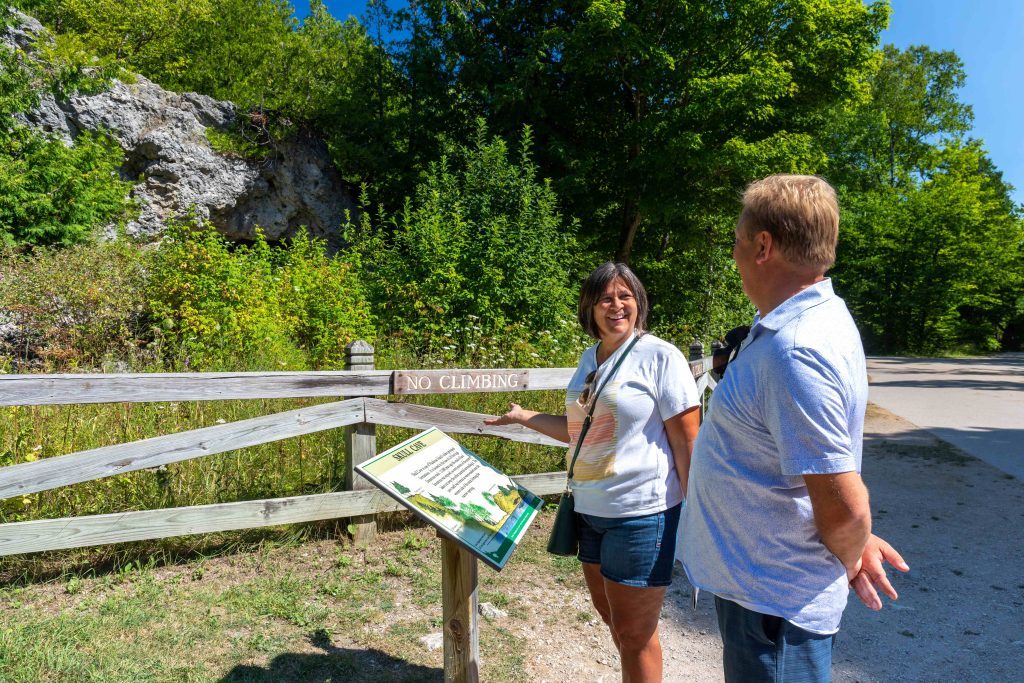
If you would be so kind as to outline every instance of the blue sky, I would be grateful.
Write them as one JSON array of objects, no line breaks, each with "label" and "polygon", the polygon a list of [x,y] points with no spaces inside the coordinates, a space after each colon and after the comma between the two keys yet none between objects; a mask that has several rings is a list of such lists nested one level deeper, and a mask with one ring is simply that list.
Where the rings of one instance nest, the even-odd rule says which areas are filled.
[{"label": "blue sky", "polygon": [[924,44],[935,50],[954,50],[963,62],[967,76],[960,100],[974,107],[974,136],[983,140],[991,158],[1004,175],[1004,179],[1017,188],[1014,194],[1017,203],[1024,203],[1024,136],[1021,131],[1021,122],[1024,117],[1024,95],[1020,83],[1024,70],[1024,0],[891,0],[890,27],[882,35],[882,42],[902,48]]},{"label": "blue sky", "polygon": [[[903,48],[913,45],[926,45],[936,50],[954,50],[963,61],[967,77],[966,85],[961,92],[961,100],[973,106],[975,116],[972,136],[983,139],[993,161],[1004,174],[1004,179],[1016,187],[1015,200],[1024,204],[1024,140],[1019,123],[1024,117],[1024,89],[1019,84],[1024,74],[1024,0],[890,0],[892,11],[889,28],[882,35],[882,41]],[[364,0],[326,0],[326,6],[339,19],[362,15],[366,4]],[[308,13],[308,4],[303,0],[294,0],[300,17]]]}]

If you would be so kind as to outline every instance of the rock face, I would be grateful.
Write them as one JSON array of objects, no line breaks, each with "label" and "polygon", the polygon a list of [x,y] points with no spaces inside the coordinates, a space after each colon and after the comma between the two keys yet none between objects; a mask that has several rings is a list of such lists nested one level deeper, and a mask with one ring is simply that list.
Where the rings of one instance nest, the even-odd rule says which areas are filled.
[{"label": "rock face", "polygon": [[[205,130],[229,131],[239,115],[233,104],[194,93],[172,93],[140,76],[132,83],[116,82],[105,92],[58,101],[45,95],[39,107],[23,117],[28,124],[51,133],[71,144],[82,131],[104,130],[114,137],[125,151],[122,177],[137,182],[131,194],[139,202],[140,216],[126,226],[128,233],[141,236],[159,234],[168,219],[192,213],[213,223],[224,235],[236,239],[253,239],[259,226],[271,242],[291,235],[303,225],[333,248],[340,244],[340,226],[347,210],[355,211],[351,193],[334,167],[323,140],[304,136],[274,145],[265,161],[256,161],[218,154],[211,146]],[[13,26],[0,29],[0,42],[26,51],[44,28],[34,19],[18,14]]]}]

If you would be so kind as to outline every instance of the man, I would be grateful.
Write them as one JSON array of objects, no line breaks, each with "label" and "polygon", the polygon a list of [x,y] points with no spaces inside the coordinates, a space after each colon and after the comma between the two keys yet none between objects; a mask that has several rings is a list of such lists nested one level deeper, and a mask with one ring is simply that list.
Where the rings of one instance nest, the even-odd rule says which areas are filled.
[{"label": "man", "polygon": [[760,681],[828,681],[832,647],[851,584],[868,607],[882,608],[874,586],[897,598],[882,569],[883,558],[904,572],[909,568],[890,546],[872,534],[868,493],[860,477],[863,424],[868,390],[865,359],[859,335],[844,302],[836,296],[825,273],[834,262],[840,216],[834,189],[823,180],[812,176],[776,175],[754,183],[745,191],[733,254],[747,296],[759,310],[751,328],[713,395],[707,418],[695,443],[681,535],[684,566],[693,585],[714,594],[724,649],[725,681],[748,683]]}]

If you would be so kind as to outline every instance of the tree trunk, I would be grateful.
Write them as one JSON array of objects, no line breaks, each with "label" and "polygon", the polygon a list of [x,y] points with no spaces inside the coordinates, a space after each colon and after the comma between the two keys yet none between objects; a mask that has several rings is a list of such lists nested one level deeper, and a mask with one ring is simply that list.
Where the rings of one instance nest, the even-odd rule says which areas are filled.
[{"label": "tree trunk", "polygon": [[618,247],[616,255],[616,261],[629,264],[634,240],[640,224],[641,218],[639,209],[640,197],[638,192],[630,191],[626,196],[623,206],[623,219]]}]

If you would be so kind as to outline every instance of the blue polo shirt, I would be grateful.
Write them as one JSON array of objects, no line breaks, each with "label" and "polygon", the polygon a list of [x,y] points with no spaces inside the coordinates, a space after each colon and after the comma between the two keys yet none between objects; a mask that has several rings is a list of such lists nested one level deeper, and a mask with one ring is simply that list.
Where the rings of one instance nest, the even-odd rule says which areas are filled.
[{"label": "blue polo shirt", "polygon": [[695,445],[681,530],[682,560],[692,584],[757,612],[779,616],[801,628],[821,635],[837,632],[849,592],[845,566],[825,547],[816,529],[810,499],[802,475],[860,471],[864,420],[868,390],[865,359],[860,337],[844,301],[835,295],[828,278],[789,298],[763,318],[755,317],[750,333],[713,394]]}]

